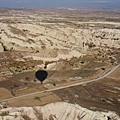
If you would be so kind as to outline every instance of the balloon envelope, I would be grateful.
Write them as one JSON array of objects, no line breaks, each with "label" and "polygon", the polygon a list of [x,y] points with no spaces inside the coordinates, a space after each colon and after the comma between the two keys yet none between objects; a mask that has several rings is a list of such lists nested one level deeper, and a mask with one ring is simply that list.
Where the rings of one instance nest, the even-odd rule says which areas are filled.
[{"label": "balloon envelope", "polygon": [[35,74],[36,78],[40,81],[41,81],[41,83],[47,78],[48,74],[46,71],[42,70],[38,70]]}]

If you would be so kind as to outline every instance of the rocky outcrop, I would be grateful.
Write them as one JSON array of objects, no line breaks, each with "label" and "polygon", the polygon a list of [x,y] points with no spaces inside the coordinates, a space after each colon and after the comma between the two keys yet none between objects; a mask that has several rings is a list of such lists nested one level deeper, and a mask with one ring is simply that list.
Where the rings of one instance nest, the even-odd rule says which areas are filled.
[{"label": "rocky outcrop", "polygon": [[77,29],[68,27],[61,27],[59,24],[49,25],[53,27],[55,26],[55,28],[48,27],[43,25],[43,26],[28,24],[13,24],[9,25],[5,24],[2,24],[2,28],[5,30],[1,29],[0,40],[6,48],[8,50],[28,51],[38,51],[38,52],[44,49],[50,48],[51,49],[60,49],[75,50],[81,53],[86,51],[90,48],[98,47],[103,46],[110,47],[114,47],[119,48],[120,46],[120,30],[118,29],[112,29],[102,28],[104,29],[99,28],[95,29],[96,28],[87,28],[89,29],[84,28],[80,29],[82,28]]},{"label": "rocky outcrop", "polygon": [[[67,61],[74,57],[79,58],[85,55],[92,54],[91,50],[92,51],[94,51],[94,49],[98,50],[99,48],[107,51],[107,49],[112,48],[120,48],[120,29],[103,28],[99,27],[94,27],[94,22],[93,24],[92,22],[93,26],[87,28],[83,27],[84,28],[78,27],[80,28],[68,26],[66,23],[62,24],[52,23],[42,23],[42,21],[41,20],[41,24],[35,24],[32,20],[31,23],[25,23],[27,24],[20,23],[12,24],[14,23],[9,24],[5,23],[0,23],[1,28],[0,29],[0,46],[1,52],[6,51],[25,51],[23,56],[23,59],[31,59],[36,61],[40,60],[44,61],[42,62],[44,63],[36,67],[39,68],[43,69],[45,68],[51,70],[57,70],[70,69],[74,66],[71,66]],[[96,26],[100,24],[107,24],[109,23],[97,23],[95,24]],[[79,23],[78,21],[78,24],[84,25],[84,23]],[[114,24],[115,23],[110,23],[110,24]],[[119,23],[118,26],[120,26]],[[65,61],[60,61],[63,60]]]},{"label": "rocky outcrop", "polygon": [[45,105],[45,106],[27,107],[13,107],[15,108],[10,107],[6,108],[2,108],[2,106],[1,105],[0,115],[0,119],[1,119],[8,120],[6,119],[13,120],[28,120],[26,119],[35,120],[99,120],[97,119],[102,120],[119,120],[120,118],[115,113],[111,112],[106,112],[92,111],[82,107],[76,104],[71,104],[63,102],[56,102],[58,103],[53,103]]}]

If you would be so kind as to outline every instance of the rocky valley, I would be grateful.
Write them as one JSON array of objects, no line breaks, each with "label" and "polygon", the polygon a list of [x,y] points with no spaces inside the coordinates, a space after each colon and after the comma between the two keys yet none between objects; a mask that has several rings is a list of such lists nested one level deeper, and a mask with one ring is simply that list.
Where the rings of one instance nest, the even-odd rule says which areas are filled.
[{"label": "rocky valley", "polygon": [[[99,120],[119,120],[120,113],[119,109],[120,105],[120,10],[112,10],[82,9],[78,10],[76,9],[61,8],[57,9],[0,9],[0,102],[1,106],[0,111],[0,120],[14,119],[19,120],[43,120],[70,120],[70,118],[77,120]],[[41,85],[40,82],[35,76],[36,70],[45,70],[48,74],[47,78]],[[63,113],[58,109],[63,106],[65,112]],[[29,110],[31,115],[29,117]],[[55,108],[55,111],[51,110]]]}]

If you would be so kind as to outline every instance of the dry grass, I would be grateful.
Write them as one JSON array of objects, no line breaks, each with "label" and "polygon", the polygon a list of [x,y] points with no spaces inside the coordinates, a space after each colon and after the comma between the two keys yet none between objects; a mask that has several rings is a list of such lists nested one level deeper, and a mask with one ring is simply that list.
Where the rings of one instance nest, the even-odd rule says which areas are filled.
[{"label": "dry grass", "polygon": [[86,107],[90,109],[97,110],[107,110],[114,111],[120,115],[120,112],[118,110],[120,107],[119,101],[120,97],[119,95],[120,93],[120,89],[119,91],[120,85],[120,80],[117,75],[119,75],[120,73],[119,68],[108,77],[96,82],[89,83],[85,85],[81,85],[73,87],[68,88],[61,90],[54,91],[54,93],[58,95],[62,100],[63,101],[69,101],[71,103],[76,103],[84,107]]},{"label": "dry grass", "polygon": [[[42,86],[38,86],[38,88],[36,85],[35,87],[29,88],[26,87],[26,89],[24,88],[15,92],[15,96],[19,96],[32,93],[42,91],[46,89]],[[39,82],[39,84],[40,84],[40,83]]]},{"label": "dry grass", "polygon": [[118,69],[113,72],[113,73],[108,76],[108,77],[112,78],[116,78],[116,79],[120,80],[120,66]]},{"label": "dry grass", "polygon": [[43,105],[49,103],[56,102],[61,100],[58,96],[51,92],[49,92],[45,93],[37,94],[29,96],[16,99],[10,100],[7,102],[7,105],[12,106],[20,106],[18,107],[23,106],[34,106]]},{"label": "dry grass", "polygon": [[14,96],[12,95],[11,92],[4,88],[0,88],[0,100],[3,100],[9,98]]}]

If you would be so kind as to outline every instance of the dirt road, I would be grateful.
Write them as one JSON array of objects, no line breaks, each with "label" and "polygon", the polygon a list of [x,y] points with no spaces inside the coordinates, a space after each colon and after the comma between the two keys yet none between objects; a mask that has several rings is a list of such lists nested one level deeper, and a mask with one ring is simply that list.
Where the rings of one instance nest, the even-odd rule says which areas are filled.
[{"label": "dirt road", "polygon": [[120,64],[116,66],[112,69],[110,69],[112,70],[102,76],[98,78],[86,81],[82,82],[80,82],[69,85],[59,87],[46,90],[45,90],[38,92],[28,94],[14,97],[2,100],[0,102],[4,102],[14,99],[16,99],[29,96],[41,93],[54,91],[57,90],[64,89],[70,87],[81,85],[93,82],[100,80],[106,77],[116,70],[120,65]]}]

